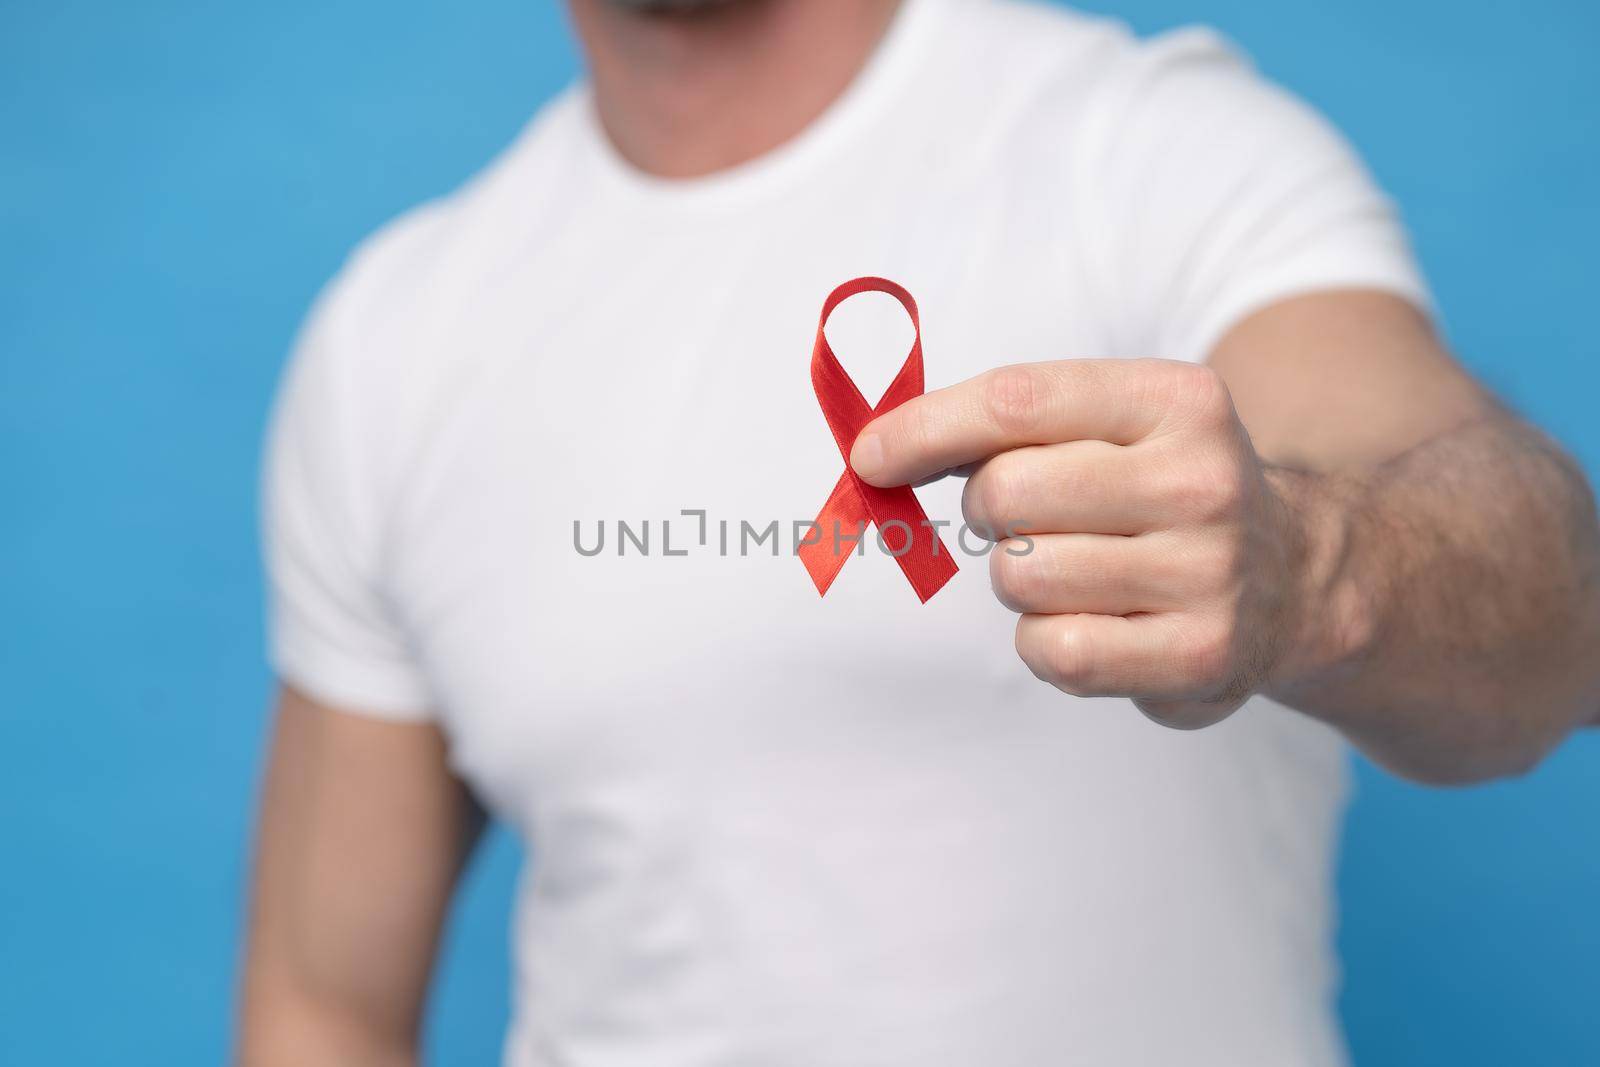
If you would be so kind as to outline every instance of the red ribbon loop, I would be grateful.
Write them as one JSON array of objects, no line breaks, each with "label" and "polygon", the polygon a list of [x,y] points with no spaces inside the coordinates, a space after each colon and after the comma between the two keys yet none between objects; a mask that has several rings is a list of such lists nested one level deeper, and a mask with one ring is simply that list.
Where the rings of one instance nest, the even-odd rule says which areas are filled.
[{"label": "red ribbon loop", "polygon": [[[824,301],[811,359],[811,376],[817,399],[845,462],[845,469],[815,521],[817,539],[805,539],[796,550],[822,596],[826,593],[869,523],[876,525],[884,549],[894,557],[921,601],[926,603],[959,569],[909,487],[877,488],[859,479],[849,465],[850,454],[858,434],[874,418],[923,393],[924,381],[919,315],[914,298],[898,284],[879,277],[861,277],[838,286]],[[875,407],[868,404],[829,346],[824,330],[831,312],[847,298],[871,290],[894,296],[906,310],[916,331],[907,359]]]}]

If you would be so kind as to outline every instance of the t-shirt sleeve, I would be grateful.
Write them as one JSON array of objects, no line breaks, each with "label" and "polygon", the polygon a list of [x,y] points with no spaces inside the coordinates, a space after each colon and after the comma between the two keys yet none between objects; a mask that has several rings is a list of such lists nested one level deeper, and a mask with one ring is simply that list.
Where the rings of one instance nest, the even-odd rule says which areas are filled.
[{"label": "t-shirt sleeve", "polygon": [[1362,288],[1394,292],[1427,311],[1430,300],[1394,208],[1340,133],[1308,106],[1260,77],[1224,41],[1207,30],[1184,30],[1136,47],[1111,75],[1087,116],[1083,187],[1092,191],[1080,226],[1090,233],[1118,347],[1129,354],[1202,361],[1231,327],[1252,313],[1289,296],[1327,289]]},{"label": "t-shirt sleeve", "polygon": [[345,710],[391,720],[420,721],[430,717],[427,687],[381,574],[383,503],[374,468],[373,394],[359,388],[352,371],[351,349],[360,339],[341,327],[342,308],[337,284],[308,319],[281,385],[270,428],[263,480],[263,537],[269,588],[269,658],[281,679],[309,696]]}]

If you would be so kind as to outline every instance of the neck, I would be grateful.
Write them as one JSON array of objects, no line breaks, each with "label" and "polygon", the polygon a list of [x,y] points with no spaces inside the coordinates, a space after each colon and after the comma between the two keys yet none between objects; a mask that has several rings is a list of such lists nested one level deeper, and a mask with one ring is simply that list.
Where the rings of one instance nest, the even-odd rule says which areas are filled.
[{"label": "neck", "polygon": [[597,112],[605,133],[625,159],[647,173],[669,178],[698,177],[760,157],[800,133],[841,94],[868,59],[891,20],[900,0],[730,0],[682,11],[642,11],[608,0],[570,0],[573,20],[587,56]]}]

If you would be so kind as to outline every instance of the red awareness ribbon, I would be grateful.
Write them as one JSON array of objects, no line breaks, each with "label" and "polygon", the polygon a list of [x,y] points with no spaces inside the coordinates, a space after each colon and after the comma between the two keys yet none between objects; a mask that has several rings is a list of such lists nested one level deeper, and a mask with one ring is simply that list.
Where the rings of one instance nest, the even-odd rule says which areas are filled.
[{"label": "red awareness ribbon", "polygon": [[[914,299],[901,285],[879,277],[862,277],[841,284],[827,297],[820,316],[811,361],[811,378],[817,399],[845,462],[845,468],[816,519],[817,540],[803,539],[797,551],[821,595],[825,595],[849,555],[851,542],[839,537],[864,537],[867,523],[876,524],[884,550],[893,555],[921,601],[925,603],[959,570],[909,486],[879,488],[862,481],[850,467],[849,457],[858,434],[874,418],[925,392],[919,313]],[[885,292],[900,301],[915,328],[915,337],[903,365],[875,407],[870,406],[831,350],[824,331],[831,312],[847,298],[867,291]]]}]

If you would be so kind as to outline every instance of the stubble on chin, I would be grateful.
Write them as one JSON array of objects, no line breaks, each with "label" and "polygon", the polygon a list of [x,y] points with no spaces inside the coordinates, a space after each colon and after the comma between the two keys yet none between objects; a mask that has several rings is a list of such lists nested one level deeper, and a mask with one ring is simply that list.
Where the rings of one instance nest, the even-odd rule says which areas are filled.
[{"label": "stubble on chin", "polygon": [[642,13],[685,13],[732,5],[746,0],[605,0],[609,5],[624,10]]}]

